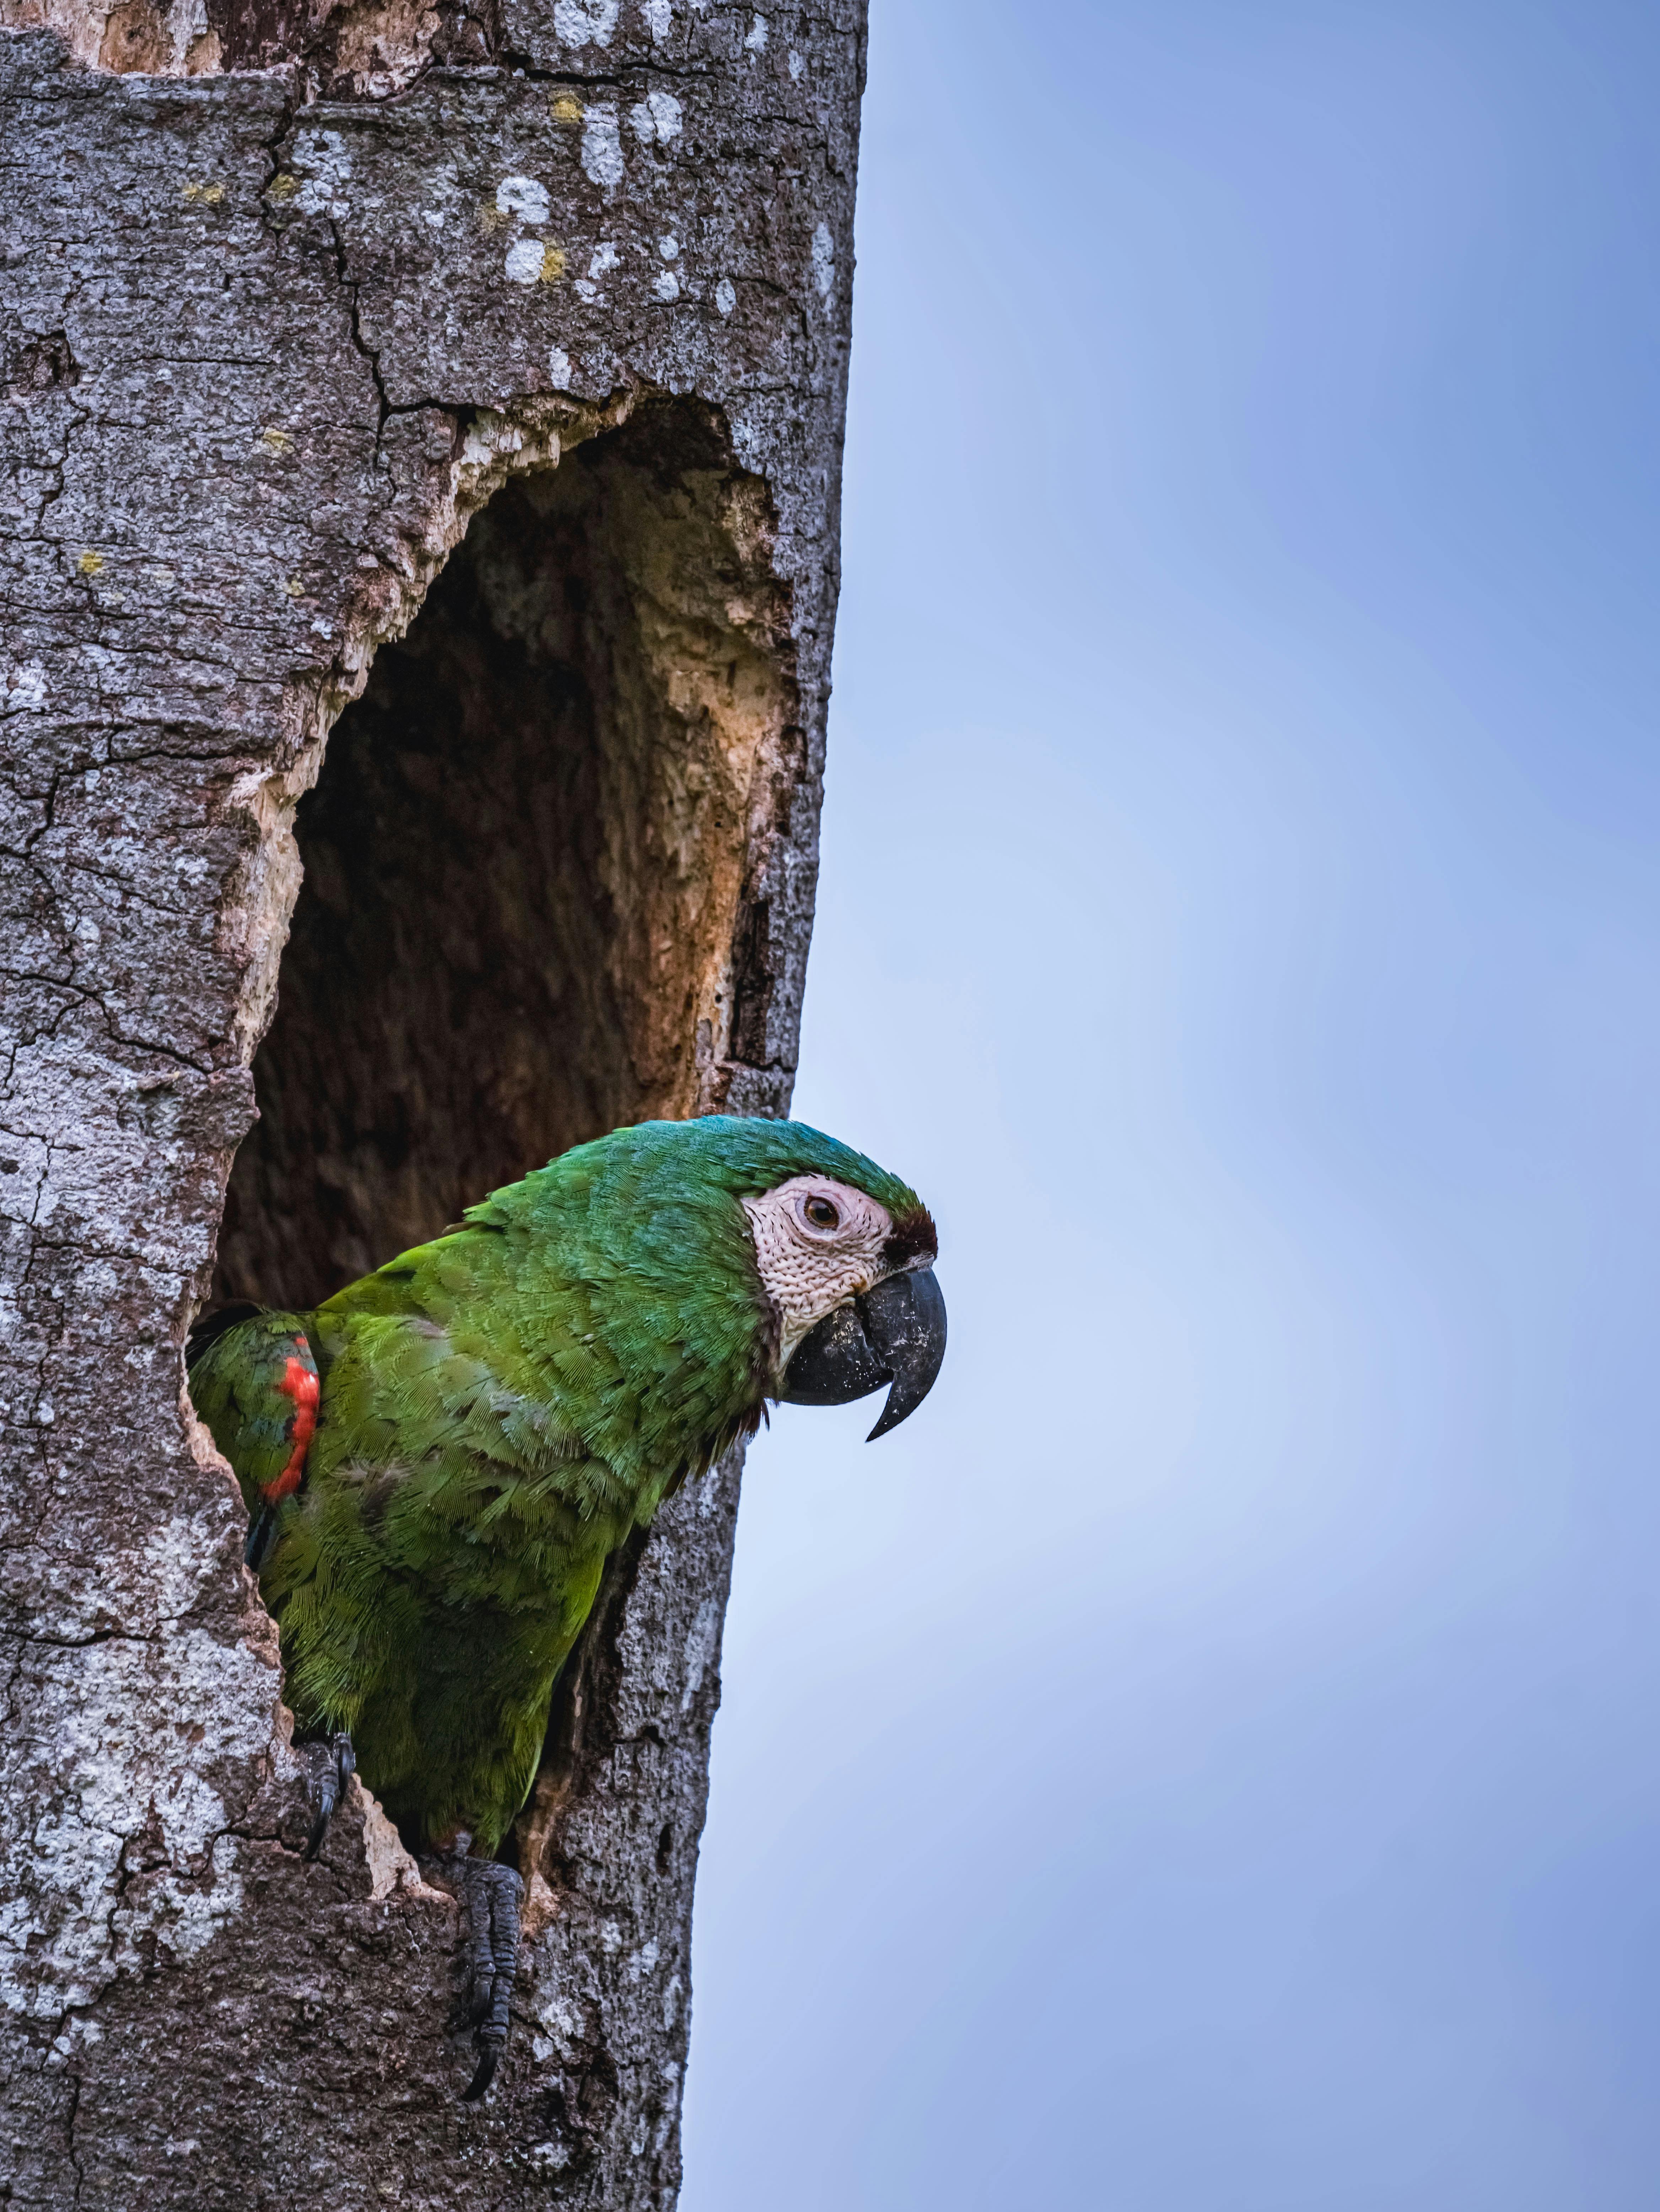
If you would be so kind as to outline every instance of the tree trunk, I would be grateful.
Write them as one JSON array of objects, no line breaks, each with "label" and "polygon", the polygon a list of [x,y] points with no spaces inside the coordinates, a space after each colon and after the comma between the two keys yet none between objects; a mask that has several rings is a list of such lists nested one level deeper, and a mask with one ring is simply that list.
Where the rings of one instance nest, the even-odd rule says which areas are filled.
[{"label": "tree trunk", "polygon": [[0,694],[4,803],[0,1168],[4,1727],[0,1735],[0,1984],[6,2041],[0,2194],[27,2206],[670,2207],[677,2192],[691,1901],[739,1473],[733,1460],[681,1494],[612,1573],[553,1715],[542,1773],[517,1833],[530,1899],[512,2039],[488,2101],[468,2107],[457,1907],[356,1786],[317,1865],[300,1857],[307,1810],[269,1620],[241,1561],[240,1499],[183,1393],[184,1333],[210,1293],[309,1303],[570,1143],[644,1115],[787,1109],[810,915],[831,626],[863,28],[861,0],[740,9],[706,0],[7,0],[0,51],[0,489],[7,563]]}]

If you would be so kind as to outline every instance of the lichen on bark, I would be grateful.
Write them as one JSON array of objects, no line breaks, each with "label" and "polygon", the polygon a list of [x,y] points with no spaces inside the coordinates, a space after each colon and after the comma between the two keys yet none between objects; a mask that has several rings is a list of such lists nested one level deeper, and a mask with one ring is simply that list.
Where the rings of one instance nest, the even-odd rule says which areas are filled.
[{"label": "lichen on bark", "polygon": [[[668,2207],[676,2192],[690,1907],[738,1473],[729,1464],[685,1491],[609,1580],[519,1832],[534,1905],[513,2045],[488,2106],[463,2111],[454,1916],[358,1794],[312,1869],[271,1627],[240,1561],[240,1505],[182,1389],[183,1334],[215,1277],[264,1295],[310,1294],[558,1145],[639,1113],[787,1106],[810,915],[835,564],[862,14],[660,0],[508,0],[477,13],[7,1],[0,51],[0,1415],[5,1452],[0,1540],[0,2014],[6,2042],[0,2174],[15,2204],[378,2203]],[[242,1156],[222,1252],[220,1214],[259,1092],[271,1113]]]}]

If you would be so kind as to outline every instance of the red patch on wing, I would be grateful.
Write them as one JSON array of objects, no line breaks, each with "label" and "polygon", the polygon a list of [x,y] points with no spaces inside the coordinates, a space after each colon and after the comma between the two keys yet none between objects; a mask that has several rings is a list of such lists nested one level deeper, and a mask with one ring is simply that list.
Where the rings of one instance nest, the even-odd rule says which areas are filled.
[{"label": "red patch on wing", "polygon": [[286,1363],[284,1374],[276,1388],[293,1399],[295,1409],[284,1431],[293,1447],[290,1457],[280,1474],[262,1489],[262,1496],[270,1503],[291,1494],[301,1483],[306,1455],[315,1431],[320,1389],[319,1379],[313,1368],[300,1358],[290,1357]]}]

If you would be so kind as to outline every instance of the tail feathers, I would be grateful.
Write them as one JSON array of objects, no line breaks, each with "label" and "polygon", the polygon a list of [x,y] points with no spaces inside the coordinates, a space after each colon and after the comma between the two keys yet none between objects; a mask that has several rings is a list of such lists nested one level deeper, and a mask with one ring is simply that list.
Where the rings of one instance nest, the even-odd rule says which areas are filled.
[{"label": "tail feathers", "polygon": [[250,1526],[244,1553],[245,1564],[257,1575],[260,1572],[276,1533],[277,1516],[276,1504],[264,1502],[257,1510]]}]

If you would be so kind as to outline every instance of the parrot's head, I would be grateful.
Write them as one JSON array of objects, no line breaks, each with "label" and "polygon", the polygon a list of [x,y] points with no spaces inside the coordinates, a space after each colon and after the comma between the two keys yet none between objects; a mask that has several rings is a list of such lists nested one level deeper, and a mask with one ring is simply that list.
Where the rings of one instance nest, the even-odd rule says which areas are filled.
[{"label": "parrot's head", "polygon": [[[799,1122],[712,1115],[679,1124],[646,1124],[606,1141],[633,1151],[650,1146],[674,1172],[677,1199],[697,1188],[719,1198],[752,1285],[758,1282],[763,1314],[765,1395],[785,1401],[821,1405],[848,1402],[890,1384],[889,1395],[871,1439],[894,1428],[921,1403],[937,1376],[946,1343],[946,1307],[933,1271],[938,1240],[931,1217],[914,1191],[863,1154]],[[684,1250],[682,1238],[669,1234],[666,1242]]]},{"label": "parrot's head", "polygon": [[946,1308],[933,1271],[938,1241],[930,1215],[909,1189],[856,1156],[857,1180],[814,1170],[797,1174],[742,1200],[754,1243],[758,1272],[778,1332],[778,1396],[786,1401],[816,1404],[847,1402],[890,1382],[888,1400],[870,1440],[895,1426],[922,1402],[938,1373],[946,1343]]}]

